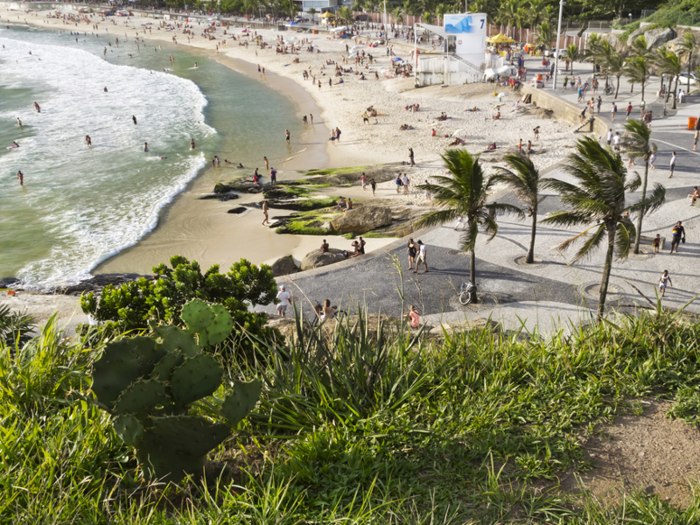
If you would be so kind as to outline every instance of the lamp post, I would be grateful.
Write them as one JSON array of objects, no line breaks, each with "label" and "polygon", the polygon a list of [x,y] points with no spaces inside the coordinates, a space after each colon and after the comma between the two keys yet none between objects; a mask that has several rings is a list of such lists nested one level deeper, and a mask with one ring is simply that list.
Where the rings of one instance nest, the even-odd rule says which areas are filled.
[{"label": "lamp post", "polygon": [[559,48],[561,29],[563,10],[563,6],[567,4],[562,0],[560,0],[558,21],[557,38],[556,42],[555,63],[555,67],[554,72],[552,89],[556,89],[558,73],[559,52]]}]

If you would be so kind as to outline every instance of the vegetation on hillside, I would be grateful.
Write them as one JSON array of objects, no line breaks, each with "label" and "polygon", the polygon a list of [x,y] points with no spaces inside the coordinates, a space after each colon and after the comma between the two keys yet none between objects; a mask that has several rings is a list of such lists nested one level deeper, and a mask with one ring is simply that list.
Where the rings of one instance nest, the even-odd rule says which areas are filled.
[{"label": "vegetation on hillside", "polygon": [[[258,349],[265,361],[222,361],[225,393],[231,380],[262,381],[261,401],[233,435],[208,456],[218,468],[207,470],[207,480],[188,479],[167,486],[146,480],[133,452],[114,431],[110,414],[98,407],[90,390],[92,364],[103,354],[103,343],[87,348],[64,339],[52,319],[40,336],[19,347],[0,345],[0,410],[2,432],[0,520],[15,523],[64,523],[157,524],[440,523],[692,523],[700,520],[700,496],[693,497],[687,509],[678,509],[641,490],[610,507],[560,492],[556,479],[569,467],[582,473],[593,467],[583,459],[580,437],[593,431],[594,424],[635,409],[634,398],[654,396],[678,400],[669,414],[697,425],[700,378],[699,326],[660,309],[633,317],[619,317],[546,340],[488,331],[459,332],[436,341],[397,322],[368,324],[364,318],[308,330],[299,320],[296,332],[286,345],[268,344]],[[199,415],[214,424],[223,422],[203,404]]]}]

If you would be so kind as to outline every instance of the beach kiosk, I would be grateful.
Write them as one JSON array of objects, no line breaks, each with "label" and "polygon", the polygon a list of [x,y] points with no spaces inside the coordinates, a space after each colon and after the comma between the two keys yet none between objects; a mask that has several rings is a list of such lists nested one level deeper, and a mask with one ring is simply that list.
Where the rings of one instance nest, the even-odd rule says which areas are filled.
[{"label": "beach kiosk", "polygon": [[322,25],[330,25],[334,22],[335,16],[334,14],[328,11],[327,11],[320,15]]}]

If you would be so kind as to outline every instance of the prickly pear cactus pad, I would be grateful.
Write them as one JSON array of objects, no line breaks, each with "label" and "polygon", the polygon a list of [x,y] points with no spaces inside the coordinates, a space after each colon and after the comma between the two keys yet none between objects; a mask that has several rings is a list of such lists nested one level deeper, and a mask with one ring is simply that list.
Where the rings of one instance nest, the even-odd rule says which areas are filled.
[{"label": "prickly pear cactus pad", "polygon": [[129,415],[120,415],[114,419],[114,428],[117,433],[128,446],[136,447],[138,444],[143,433],[143,427],[140,421],[136,417]]},{"label": "prickly pear cactus pad", "polygon": [[100,402],[106,406],[112,408],[120,394],[132,383],[150,373],[158,360],[164,356],[164,351],[156,350],[155,340],[145,337],[136,337],[129,339],[124,339],[107,345],[101,358],[94,364],[92,376],[93,380],[92,389]]},{"label": "prickly pear cactus pad", "polygon": [[233,321],[228,311],[222,305],[213,305],[211,309],[214,316],[213,320],[206,329],[208,341],[209,344],[218,344],[224,341],[232,331],[233,327]]},{"label": "prickly pear cactus pad", "polygon": [[214,319],[215,315],[207,303],[199,299],[194,299],[186,304],[182,310],[182,318],[190,331],[201,334]]},{"label": "prickly pear cactus pad", "polygon": [[139,419],[144,419],[154,412],[158,406],[167,406],[173,402],[167,392],[167,386],[164,382],[154,379],[144,380],[142,379],[135,382],[125,389],[116,401],[114,408],[115,413],[120,414],[128,414],[136,417]]},{"label": "prickly pear cactus pad", "polygon": [[169,352],[178,350],[188,357],[192,357],[198,354],[201,349],[197,344],[192,333],[186,331],[172,325],[164,325],[154,328],[153,333],[158,343],[157,348]]},{"label": "prickly pear cactus pad", "polygon": [[210,395],[220,386],[223,372],[221,368],[213,358],[207,355],[202,354],[191,358],[185,358],[183,364],[173,370],[170,382],[170,387],[176,406],[183,406]]},{"label": "prickly pear cactus pad", "polygon": [[235,382],[233,392],[227,397],[222,406],[221,412],[231,425],[236,425],[245,418],[248,413],[254,408],[259,398],[263,384],[257,379],[248,383],[240,382]]},{"label": "prickly pear cactus pad", "polygon": [[152,427],[143,432],[137,451],[137,458],[140,464],[153,473],[155,477],[167,481],[180,481],[185,474],[197,474],[202,472],[206,458],[206,454],[225,440],[230,435],[230,428],[226,425],[209,423],[205,418],[187,416],[163,417],[152,418]]}]

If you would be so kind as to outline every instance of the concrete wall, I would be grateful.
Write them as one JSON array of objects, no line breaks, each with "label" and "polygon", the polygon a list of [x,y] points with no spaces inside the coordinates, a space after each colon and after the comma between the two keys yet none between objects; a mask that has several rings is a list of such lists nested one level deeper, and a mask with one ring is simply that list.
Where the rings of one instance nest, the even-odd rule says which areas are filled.
[{"label": "concrete wall", "polygon": [[[523,85],[520,90],[521,94],[521,100],[527,94],[531,95],[533,103],[540,107],[554,111],[556,117],[560,119],[565,120],[577,126],[580,124],[580,113],[582,108],[578,108],[572,104],[557,97],[542,89],[537,89],[530,85]],[[593,123],[593,132],[595,136],[606,136],[610,126],[607,121],[600,117],[596,116]]]},{"label": "concrete wall", "polygon": [[474,70],[462,62],[441,56],[427,58],[419,57],[417,69],[417,80],[418,86],[423,87],[431,85],[445,85],[452,86],[483,81],[483,73],[479,71]]}]

